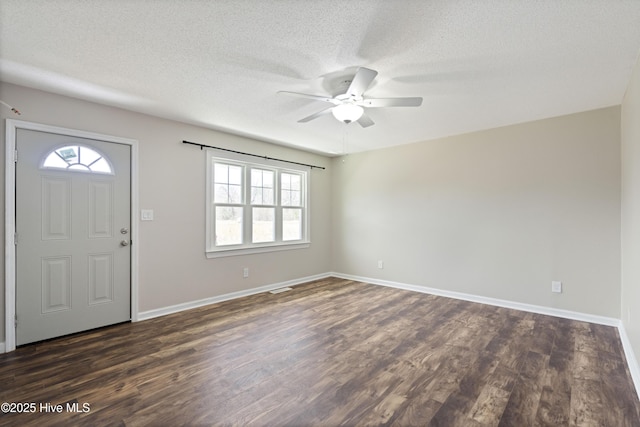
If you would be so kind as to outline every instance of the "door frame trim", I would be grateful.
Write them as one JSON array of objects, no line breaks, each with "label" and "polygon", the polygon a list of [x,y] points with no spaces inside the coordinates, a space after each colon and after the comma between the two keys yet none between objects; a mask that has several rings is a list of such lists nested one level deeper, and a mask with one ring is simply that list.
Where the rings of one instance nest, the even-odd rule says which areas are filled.
[{"label": "door frame trim", "polygon": [[133,243],[131,247],[131,322],[138,322],[138,253],[139,241],[137,215],[139,203],[138,184],[138,140],[115,136],[12,119],[6,119],[5,186],[5,347],[4,352],[15,351],[16,345],[15,317],[16,313],[16,247],[14,242],[16,229],[15,211],[16,207],[16,165],[15,161],[16,139],[18,129],[32,130],[122,144],[129,145],[131,150],[131,238]]}]

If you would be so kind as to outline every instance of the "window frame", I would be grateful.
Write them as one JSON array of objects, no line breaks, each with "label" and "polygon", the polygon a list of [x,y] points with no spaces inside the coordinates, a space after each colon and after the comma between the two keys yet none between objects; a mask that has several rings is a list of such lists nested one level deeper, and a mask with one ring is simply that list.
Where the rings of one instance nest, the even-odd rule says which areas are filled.
[{"label": "window frame", "polygon": [[[206,219],[205,232],[206,236],[205,251],[207,258],[214,258],[267,252],[308,248],[311,242],[310,237],[310,167],[295,165],[284,165],[278,161],[267,159],[256,159],[240,154],[231,153],[220,155],[214,150],[206,150],[206,199],[205,215]],[[242,199],[240,204],[216,203],[214,192],[215,188],[214,173],[216,163],[238,166],[242,167]],[[216,245],[216,208],[224,206],[241,207],[243,211],[242,222],[242,244],[236,244]],[[253,204],[251,198],[252,183],[251,178],[252,169],[274,171],[273,205]],[[253,243],[253,208],[275,208],[275,241]],[[281,198],[281,173],[295,174],[301,176],[301,206],[283,206]],[[301,240],[283,240],[283,210],[289,208],[301,208]]]}]

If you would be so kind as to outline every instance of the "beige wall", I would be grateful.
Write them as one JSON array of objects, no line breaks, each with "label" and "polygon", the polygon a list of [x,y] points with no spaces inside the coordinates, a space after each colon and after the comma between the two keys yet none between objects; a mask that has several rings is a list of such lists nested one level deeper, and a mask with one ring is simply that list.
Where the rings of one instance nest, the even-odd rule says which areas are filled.
[{"label": "beige wall", "polygon": [[640,61],[635,68],[622,105],[622,189],[622,302],[621,313],[622,321],[636,358],[640,358]]},{"label": "beige wall", "polygon": [[[18,118],[7,109],[1,109],[2,137],[4,141],[4,118],[10,118],[137,139],[139,143],[139,199],[141,208],[154,210],[155,220],[151,222],[140,222],[139,263],[139,311],[145,311],[309,276],[330,271],[330,159],[321,156],[188,125],[7,84],[0,84],[0,99],[18,107],[24,114]],[[196,147],[181,144],[182,139],[328,167],[327,171],[313,169],[311,173],[311,247],[307,249],[213,259],[205,259],[205,205],[205,153]],[[4,340],[4,287],[0,295],[0,342]],[[3,166],[1,196],[4,201],[4,147],[0,152],[0,162]],[[242,267],[250,268],[250,278],[242,279]],[[4,210],[0,224],[4,231]]]},{"label": "beige wall", "polygon": [[[610,317],[620,317],[620,214],[620,107],[605,109],[333,159],[197,127],[2,83],[0,98],[22,109],[24,120],[138,139],[140,146],[140,208],[155,210],[155,222],[140,222],[140,312],[294,279],[332,271]],[[327,166],[327,171],[312,170],[312,244],[310,249],[207,260],[204,255],[204,152],[180,143],[183,139]],[[638,117],[638,73],[636,69],[634,92],[627,96],[623,110],[623,132],[637,142],[638,127],[629,117]],[[623,292],[638,300],[639,287],[626,280],[640,271],[627,268]],[[640,190],[640,182],[625,162],[626,179],[636,183],[630,190]],[[551,294],[550,281],[562,280],[565,293]],[[0,338],[4,332],[4,291],[0,295]],[[639,306],[623,301],[623,313],[628,306],[632,316],[640,312]],[[640,341],[638,332],[626,321],[634,336],[636,351]],[[242,279],[242,267],[250,267],[250,278]],[[4,108],[0,118],[16,118]],[[632,206],[630,194],[623,205],[627,211]],[[377,269],[377,260],[384,260],[384,270]],[[4,150],[0,150],[0,164],[4,165]]]},{"label": "beige wall", "polygon": [[[333,160],[333,269],[342,273],[585,313],[619,318],[620,312],[620,108],[605,109],[337,158]],[[563,281],[563,294],[551,294],[551,280]],[[384,269],[377,269],[377,260],[384,261]]]}]

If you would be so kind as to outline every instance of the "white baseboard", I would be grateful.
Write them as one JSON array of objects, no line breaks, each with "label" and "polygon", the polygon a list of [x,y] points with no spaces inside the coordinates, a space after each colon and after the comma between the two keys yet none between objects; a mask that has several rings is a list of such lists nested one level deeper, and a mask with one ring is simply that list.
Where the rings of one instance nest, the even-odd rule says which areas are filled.
[{"label": "white baseboard", "polygon": [[352,280],[400,289],[441,296],[473,302],[496,306],[541,314],[610,326],[618,327],[621,324],[619,319],[547,307],[528,304],[458,292],[396,282],[338,273],[331,273],[332,276],[345,279]]},{"label": "white baseboard", "polygon": [[5,342],[0,342],[0,354],[6,353],[5,352]]},{"label": "white baseboard", "polygon": [[137,321],[142,321],[195,308],[230,300],[261,293],[288,286],[294,286],[312,281],[330,277],[330,274],[324,273],[283,282],[266,285],[255,288],[230,293],[194,301],[179,304],[138,313]]},{"label": "white baseboard", "polygon": [[631,376],[634,383],[637,395],[640,396],[640,361],[637,359],[625,329],[624,325],[621,321],[618,328],[624,351]]}]

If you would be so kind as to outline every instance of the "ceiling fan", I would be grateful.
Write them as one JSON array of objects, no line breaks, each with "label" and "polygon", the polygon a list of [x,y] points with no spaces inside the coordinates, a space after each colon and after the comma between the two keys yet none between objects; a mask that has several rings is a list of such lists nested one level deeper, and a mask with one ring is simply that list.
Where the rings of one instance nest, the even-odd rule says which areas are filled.
[{"label": "ceiling fan", "polygon": [[364,108],[397,107],[416,107],[421,105],[423,99],[419,97],[387,98],[365,98],[363,94],[377,76],[378,72],[364,67],[360,67],[352,79],[346,92],[334,97],[315,95],[285,91],[279,91],[278,93],[320,101],[329,103],[333,105],[311,115],[299,120],[298,123],[305,123],[327,114],[330,113],[338,120],[347,124],[356,121],[364,128],[368,127],[374,124],[373,120],[364,112]]}]

